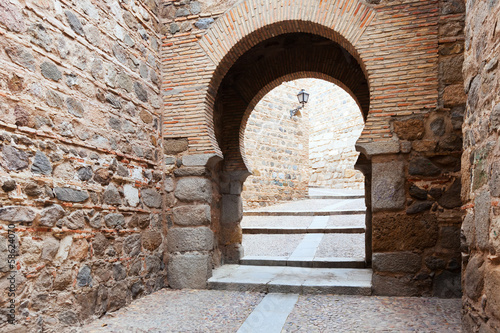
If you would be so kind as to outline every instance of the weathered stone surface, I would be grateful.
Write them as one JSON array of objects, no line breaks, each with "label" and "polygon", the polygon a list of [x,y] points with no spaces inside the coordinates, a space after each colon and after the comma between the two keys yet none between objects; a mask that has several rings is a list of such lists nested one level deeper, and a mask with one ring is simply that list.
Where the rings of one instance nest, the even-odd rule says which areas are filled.
[{"label": "weathered stone surface", "polygon": [[43,190],[37,183],[33,181],[29,181],[24,187],[24,192],[29,196],[36,197],[40,196],[43,192]]},{"label": "weathered stone surface", "polygon": [[445,130],[446,130],[444,118],[438,118],[434,120],[433,120],[430,125],[430,128],[434,134],[434,135],[439,136],[441,136],[445,134]]},{"label": "weathered stone surface", "polygon": [[498,161],[494,161],[496,162],[492,163],[490,174],[489,182],[488,183],[491,193],[492,196],[499,197],[500,195],[500,162]]},{"label": "weathered stone surface", "polygon": [[405,181],[404,176],[404,164],[400,161],[391,161],[393,162],[377,163],[372,165],[373,174],[372,185],[372,204],[374,210],[391,209],[403,209],[405,202],[405,192],[404,185]]},{"label": "weathered stone surface", "polygon": [[8,222],[19,223],[30,223],[34,221],[36,214],[34,210],[28,207],[16,206],[8,206],[0,208],[0,220]]},{"label": "weathered stone surface", "polygon": [[498,319],[498,312],[500,308],[500,296],[498,292],[500,285],[500,270],[497,264],[493,266],[488,267],[484,281],[484,291],[487,296],[486,311],[489,315],[493,316]]},{"label": "weathered stone surface", "polygon": [[176,198],[182,201],[190,202],[197,201],[211,202],[212,198],[212,185],[210,180],[202,178],[187,177],[179,180],[176,188],[174,193]]},{"label": "weathered stone surface", "polygon": [[9,179],[4,182],[3,183],[1,187],[4,192],[9,192],[14,190],[15,188],[16,190],[16,183],[13,179]]},{"label": "weathered stone surface", "polygon": [[136,95],[139,100],[143,102],[147,102],[148,100],[148,93],[147,91],[142,84],[138,82],[134,82],[134,90]]},{"label": "weathered stone surface", "polygon": [[440,174],[441,173],[441,169],[436,166],[428,159],[424,157],[418,157],[411,160],[410,159],[409,170],[409,174],[411,175],[428,176],[436,176]]},{"label": "weathered stone surface", "polygon": [[458,298],[462,296],[460,272],[452,272],[445,270],[434,277],[433,286],[433,296],[441,298]]},{"label": "weathered stone surface", "polygon": [[186,155],[182,157],[182,164],[186,166],[206,166],[210,159],[214,158],[217,155],[211,154],[194,154],[190,155]]},{"label": "weathered stone surface", "polygon": [[425,263],[427,267],[431,270],[440,270],[445,268],[446,266],[446,264],[445,260],[442,259],[434,256],[429,257],[425,258]]},{"label": "weathered stone surface", "polygon": [[58,81],[63,78],[62,77],[62,73],[61,72],[55,64],[49,61],[44,61],[40,66],[41,71],[42,75],[46,78],[54,81]]},{"label": "weathered stone surface", "polygon": [[127,184],[123,186],[124,197],[129,206],[135,207],[139,204],[140,200],[139,197],[139,193],[138,189],[135,186]]},{"label": "weathered stone surface", "polygon": [[94,174],[94,180],[102,185],[108,185],[110,182],[112,178],[112,172],[109,170],[105,168],[100,168],[96,170]]},{"label": "weathered stone surface", "polygon": [[417,214],[428,210],[432,207],[433,203],[432,201],[416,201],[413,203],[407,208],[406,213],[409,214]]},{"label": "weathered stone surface", "polygon": [[419,295],[419,291],[416,285],[411,281],[411,277],[407,276],[399,277],[385,276],[374,274],[373,276],[372,283],[373,295],[384,296],[415,296]]},{"label": "weathered stone surface", "polygon": [[44,239],[43,247],[42,248],[41,259],[44,260],[49,260],[49,261],[53,260],[58,251],[59,247],[59,241],[56,239],[51,237],[49,238]]},{"label": "weathered stone surface", "polygon": [[240,195],[222,195],[221,224],[232,224],[239,223],[243,216],[243,205],[242,200]]},{"label": "weathered stone surface", "polygon": [[23,32],[25,29],[24,19],[20,10],[15,4],[8,1],[2,1],[0,4],[0,22],[4,25],[10,30],[16,32]]},{"label": "weathered stone surface", "polygon": [[164,139],[164,146],[163,144],[165,154],[169,154],[174,155],[182,152],[187,150],[189,146],[188,144],[188,140],[186,139]]},{"label": "weathered stone surface", "polygon": [[45,175],[50,175],[52,172],[52,166],[50,162],[50,161],[45,154],[38,150],[35,155],[35,157],[31,168],[31,172]]},{"label": "weathered stone surface", "polygon": [[70,188],[64,187],[66,188],[56,187],[54,191],[56,198],[62,201],[71,202],[82,202],[86,201],[89,197],[89,195],[86,191],[78,190]]},{"label": "weathered stone surface", "polygon": [[144,233],[142,237],[142,246],[146,249],[150,251],[154,251],[156,249],[160,246],[162,242],[162,238],[160,232],[152,230],[151,230],[144,232]]},{"label": "weathered stone surface", "polygon": [[130,29],[135,30],[137,29],[137,22],[133,15],[129,12],[128,11],[124,11],[123,14],[123,18],[125,22]]},{"label": "weathered stone surface", "polygon": [[126,255],[130,257],[133,257],[140,253],[141,249],[141,235],[139,234],[134,234],[136,235],[131,235],[126,237],[124,242],[123,245],[123,250]]},{"label": "weathered stone surface", "polygon": [[119,73],[117,76],[116,80],[116,84],[118,87],[123,89],[127,91],[127,92],[131,92],[133,89],[133,82],[129,75],[128,75],[125,73]]},{"label": "weathered stone surface", "polygon": [[210,256],[206,254],[193,253],[195,254],[178,254],[170,255],[167,270],[167,277],[171,288],[176,289],[193,288],[198,289],[202,289],[206,288],[208,278],[211,274],[210,263]]},{"label": "weathered stone surface", "polygon": [[14,46],[12,47],[6,47],[5,50],[7,54],[13,62],[22,66],[34,72],[36,69],[36,63],[32,53],[28,51],[28,49],[21,46]]},{"label": "weathered stone surface", "polygon": [[150,188],[145,189],[141,190],[141,195],[143,203],[147,206],[153,208],[161,208],[162,201],[161,194],[154,189]]},{"label": "weathered stone surface", "polygon": [[450,85],[446,87],[445,87],[443,95],[444,105],[446,107],[451,107],[463,104],[466,102],[467,98],[462,84],[453,84],[455,85]]},{"label": "weathered stone surface", "polygon": [[394,130],[400,139],[411,141],[416,140],[422,138],[425,131],[424,124],[421,119],[408,119],[410,120],[398,121],[394,121]]},{"label": "weathered stone surface", "polygon": [[489,243],[488,243],[490,224],[491,195],[488,191],[482,190],[476,197],[474,201],[475,207],[475,216],[474,220],[476,241],[477,245],[480,249],[486,249]]},{"label": "weathered stone surface", "polygon": [[373,156],[383,154],[392,154],[400,152],[400,141],[392,139],[393,140],[388,140],[366,143],[360,143],[355,146],[357,151],[361,152],[367,156]]},{"label": "weathered stone surface", "polygon": [[69,113],[77,117],[82,118],[84,114],[85,111],[83,106],[80,102],[75,99],[69,96],[66,100],[66,105]]},{"label": "weathered stone surface", "polygon": [[421,267],[422,260],[421,256],[415,253],[409,252],[396,252],[392,253],[373,253],[372,263],[374,271],[381,272],[379,271],[398,273],[404,272],[405,273],[415,273],[419,271]]},{"label": "weathered stone surface", "polygon": [[183,167],[174,170],[174,176],[179,177],[200,176],[207,176],[210,174],[209,173],[205,167]]},{"label": "weathered stone surface", "polygon": [[91,25],[89,25],[85,27],[85,37],[89,42],[95,46],[99,47],[101,42],[101,38],[99,29],[95,26]]},{"label": "weathered stone surface", "polygon": [[209,251],[213,249],[214,243],[213,244],[214,237],[213,232],[207,227],[189,228],[176,228],[170,229],[167,235],[167,241],[169,252],[196,251]]},{"label": "weathered stone surface", "polygon": [[192,226],[209,225],[211,220],[211,214],[209,205],[191,205],[187,206],[174,207],[173,211],[173,219],[175,224],[185,226]]},{"label": "weathered stone surface", "polygon": [[53,227],[56,223],[59,220],[64,217],[65,213],[64,209],[59,205],[55,204],[43,209],[40,215],[41,216],[39,222],[40,226]]},{"label": "weathered stone surface", "polygon": [[432,214],[426,213],[418,215],[397,214],[385,215],[381,213],[373,216],[373,252],[385,252],[406,251],[421,250],[427,248],[432,247],[436,244],[438,237],[438,225],[436,216]]},{"label": "weathered stone surface", "polygon": [[28,168],[28,155],[24,152],[17,149],[9,145],[5,145],[2,149],[2,155],[4,164],[7,169],[13,171],[19,171]]},{"label": "weathered stone surface", "polygon": [[125,281],[120,281],[111,288],[109,292],[108,311],[115,311],[121,308],[127,304],[128,290],[127,285]]},{"label": "weathered stone surface", "polygon": [[103,202],[109,205],[120,205],[122,204],[122,200],[119,192],[117,188],[112,184],[110,184],[106,189],[103,194]]},{"label": "weathered stone surface", "polygon": [[423,189],[420,188],[414,184],[412,184],[409,189],[409,194],[416,199],[425,200],[427,199],[427,191]]},{"label": "weathered stone surface", "polygon": [[212,18],[200,18],[195,24],[195,26],[199,29],[208,29],[210,26],[214,21],[214,19]]},{"label": "weathered stone surface", "polygon": [[118,213],[110,213],[112,214],[108,214],[104,217],[105,223],[108,228],[115,229],[120,229],[124,227],[125,225],[125,220],[123,215]]},{"label": "weathered stone surface", "polygon": [[78,239],[73,242],[73,243],[68,255],[69,260],[81,261],[85,260],[87,257],[89,249],[89,245],[87,240],[85,239]]},{"label": "weathered stone surface", "polygon": [[73,327],[79,325],[79,322],[77,314],[73,311],[69,310],[68,311],[64,311],[59,314],[58,317],[59,320],[63,325]]},{"label": "weathered stone surface", "polygon": [[484,262],[483,258],[480,256],[473,256],[469,261],[465,268],[464,281],[464,290],[466,295],[473,300],[478,300],[482,294],[484,285],[484,270],[483,266]]},{"label": "weathered stone surface", "polygon": [[92,281],[91,270],[89,266],[85,265],[79,270],[79,271],[77,275],[77,283],[79,287],[90,286],[92,286]]},{"label": "weathered stone surface", "polygon": [[84,32],[83,27],[81,23],[77,17],[74,13],[68,10],[64,12],[65,13],[67,20],[71,28],[78,34],[82,36],[84,36]]},{"label": "weathered stone surface", "polygon": [[114,55],[118,60],[121,63],[126,65],[128,61],[128,55],[126,50],[121,46],[117,43],[115,43],[114,45],[113,43],[112,50]]},{"label": "weathered stone surface", "polygon": [[84,213],[80,210],[77,210],[69,215],[69,216],[63,219],[62,218],[63,224],[64,226],[68,228],[73,230],[82,229],[85,227],[85,217]]},{"label": "weathered stone surface", "polygon": [[456,226],[444,226],[440,228],[440,236],[439,234],[440,241],[440,245],[444,248],[453,249],[455,250],[460,248],[460,228]]},{"label": "weathered stone surface", "polygon": [[113,269],[113,276],[116,282],[117,281],[123,280],[126,276],[126,270],[124,266],[120,263],[115,263],[113,266],[112,271]]},{"label": "weathered stone surface", "polygon": [[91,179],[93,175],[92,168],[90,167],[82,167],[77,170],[78,177],[79,179],[83,181],[87,181]]}]

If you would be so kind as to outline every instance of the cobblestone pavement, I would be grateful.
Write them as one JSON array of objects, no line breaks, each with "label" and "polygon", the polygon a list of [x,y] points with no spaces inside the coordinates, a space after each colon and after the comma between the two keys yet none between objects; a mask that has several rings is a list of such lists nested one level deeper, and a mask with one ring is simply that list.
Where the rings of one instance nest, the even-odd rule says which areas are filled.
[{"label": "cobblestone pavement", "polygon": [[[460,332],[460,299],[449,300],[430,298],[405,298],[315,295],[301,295],[285,322],[281,332],[423,332],[427,333]],[[164,289],[134,302],[127,307],[104,317],[79,330],[81,332],[194,332],[219,332],[228,333],[237,331],[266,295],[259,293],[205,290],[186,290],[178,291]],[[258,317],[264,322],[273,319],[270,308],[269,316],[261,312]],[[254,332],[269,333],[258,329],[259,323],[253,322]]]}]

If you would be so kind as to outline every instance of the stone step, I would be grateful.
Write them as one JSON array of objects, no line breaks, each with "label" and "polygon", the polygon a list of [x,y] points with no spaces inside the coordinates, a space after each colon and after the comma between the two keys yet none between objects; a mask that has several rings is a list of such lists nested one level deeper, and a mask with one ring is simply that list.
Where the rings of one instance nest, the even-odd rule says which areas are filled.
[{"label": "stone step", "polygon": [[362,195],[309,195],[305,198],[310,199],[354,199],[362,199],[366,196]]},{"label": "stone step", "polygon": [[243,234],[294,234],[317,233],[336,233],[340,234],[365,233],[365,227],[361,226],[356,227],[336,227],[314,228],[308,227],[304,228],[296,227],[242,227]]},{"label": "stone step", "polygon": [[299,258],[297,259],[275,256],[246,256],[239,260],[241,265],[266,266],[283,266],[300,267],[323,268],[366,268],[365,261],[363,258],[340,258],[336,257],[324,258],[314,258],[311,260],[303,260]]},{"label": "stone step", "polygon": [[361,210],[350,210],[328,211],[247,211],[242,214],[245,216],[323,216],[346,215],[357,215],[366,213],[366,209]]},{"label": "stone step", "polygon": [[332,268],[316,268],[281,266],[261,266],[239,265],[224,265],[214,270],[212,276],[208,281],[208,288],[218,290],[247,291],[270,293],[276,292],[281,293],[318,294],[361,295],[367,296],[371,295],[371,291],[372,269]]}]

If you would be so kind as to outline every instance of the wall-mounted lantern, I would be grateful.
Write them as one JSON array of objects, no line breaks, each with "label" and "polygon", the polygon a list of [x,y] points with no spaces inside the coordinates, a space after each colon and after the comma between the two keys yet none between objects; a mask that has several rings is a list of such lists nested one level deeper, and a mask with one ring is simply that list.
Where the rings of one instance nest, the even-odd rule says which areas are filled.
[{"label": "wall-mounted lantern", "polygon": [[292,110],[290,110],[290,118],[294,118],[292,117],[295,116],[300,109],[304,108],[305,105],[308,101],[309,97],[309,93],[307,93],[304,89],[300,89],[302,90],[297,94],[298,101],[302,105]]}]

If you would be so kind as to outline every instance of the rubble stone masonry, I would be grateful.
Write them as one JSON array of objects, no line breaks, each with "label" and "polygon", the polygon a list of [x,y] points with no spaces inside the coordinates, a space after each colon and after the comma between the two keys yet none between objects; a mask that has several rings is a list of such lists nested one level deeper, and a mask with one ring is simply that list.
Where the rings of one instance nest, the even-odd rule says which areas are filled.
[{"label": "rubble stone masonry", "polygon": [[[43,332],[77,326],[91,319],[122,307],[136,298],[166,286],[164,209],[170,204],[163,200],[162,187],[161,114],[158,4],[154,1],[137,2],[99,1],[56,1],[40,0],[18,1],[0,0],[0,309],[0,332],[18,327],[18,332]],[[15,299],[15,318],[17,325],[12,326],[9,307],[11,299]],[[7,263],[10,254],[16,254],[14,268]],[[15,286],[15,296],[8,294],[12,281]]]},{"label": "rubble stone masonry", "polygon": [[464,137],[464,153],[462,157],[463,172],[462,177],[463,188],[462,195],[466,215],[463,221],[461,237],[463,291],[463,315],[462,319],[464,332],[500,332],[500,209],[499,205],[500,189],[500,147],[498,134],[500,127],[500,67],[498,63],[500,55],[500,1],[467,1],[467,13],[465,35],[464,87],[467,94],[467,108],[463,131]]}]

